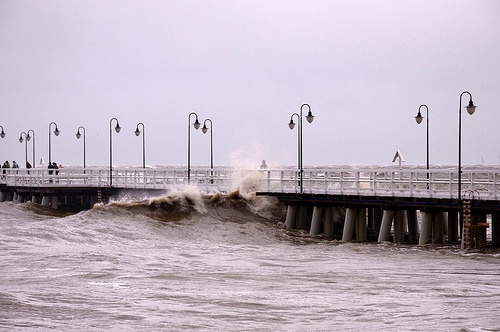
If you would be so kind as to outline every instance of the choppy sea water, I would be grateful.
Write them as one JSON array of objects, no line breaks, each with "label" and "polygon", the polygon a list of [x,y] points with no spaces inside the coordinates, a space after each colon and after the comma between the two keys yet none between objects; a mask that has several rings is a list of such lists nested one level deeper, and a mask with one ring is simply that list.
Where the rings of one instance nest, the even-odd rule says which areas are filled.
[{"label": "choppy sea water", "polygon": [[265,198],[239,194],[204,196],[192,189],[152,198],[122,197],[115,202],[75,214],[47,209],[35,204],[0,202],[0,330],[129,331],[381,331],[500,331],[500,255],[499,251],[464,252],[455,247],[415,246],[369,243],[343,243],[321,238],[312,238],[299,231],[286,231],[283,226],[284,214],[278,203]]}]

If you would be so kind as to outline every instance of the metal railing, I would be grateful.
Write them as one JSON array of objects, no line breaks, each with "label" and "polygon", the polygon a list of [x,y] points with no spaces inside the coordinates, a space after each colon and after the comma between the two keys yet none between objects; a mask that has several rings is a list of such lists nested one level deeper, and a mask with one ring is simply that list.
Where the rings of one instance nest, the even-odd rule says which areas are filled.
[{"label": "metal railing", "polygon": [[[456,170],[450,169],[427,170],[423,169],[372,169],[327,168],[323,169],[303,169],[302,192],[308,194],[319,194],[435,198],[458,198],[458,176]],[[190,184],[196,186],[205,192],[227,191],[244,186],[249,191],[284,193],[300,193],[300,173],[297,169],[244,170],[223,167],[214,169],[206,168],[192,169]],[[109,187],[109,168],[79,168],[69,167],[55,170],[43,169],[2,169],[0,176],[0,183],[12,187]],[[186,168],[164,167],[166,168],[113,168],[113,187],[118,188],[168,190],[189,185]],[[500,170],[473,169],[462,171],[462,194],[469,190],[473,190],[479,193],[482,200],[500,200],[499,186],[500,182]]]}]

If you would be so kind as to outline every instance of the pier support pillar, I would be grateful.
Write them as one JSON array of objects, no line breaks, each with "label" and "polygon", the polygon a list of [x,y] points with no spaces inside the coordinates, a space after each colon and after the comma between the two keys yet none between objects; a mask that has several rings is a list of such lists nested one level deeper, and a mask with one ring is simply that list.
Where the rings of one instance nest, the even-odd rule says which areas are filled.
[{"label": "pier support pillar", "polygon": [[0,191],[0,202],[4,202],[6,199],[5,194],[6,193],[2,191],[1,193]]},{"label": "pier support pillar", "polygon": [[394,243],[403,243],[404,241],[404,236],[406,228],[407,221],[406,218],[406,211],[404,210],[396,210],[394,214]]},{"label": "pier support pillar", "polygon": [[13,197],[14,195],[13,193],[9,191],[9,192],[4,193],[6,194],[5,199],[7,201],[13,201]]},{"label": "pier support pillar", "polygon": [[305,228],[306,216],[307,211],[306,206],[300,205],[302,206],[298,206],[297,211],[297,215],[296,228],[300,229],[304,229]]},{"label": "pier support pillar", "polygon": [[15,192],[14,191],[12,201],[18,201],[18,194],[19,193]]},{"label": "pier support pillar", "polygon": [[43,196],[42,199],[42,203],[40,203],[44,206],[50,206],[51,201],[51,197],[49,196]]},{"label": "pier support pillar", "polygon": [[317,235],[320,233],[322,221],[323,208],[318,206],[314,206],[313,211],[311,224],[310,231],[309,235]]},{"label": "pier support pillar", "polygon": [[364,208],[358,208],[360,209],[356,209],[356,241],[361,242],[362,242],[366,241],[367,237],[367,226],[366,209]]},{"label": "pier support pillar", "polygon": [[325,207],[324,210],[323,214],[324,226],[324,236],[327,237],[333,237],[333,218],[332,207]]},{"label": "pier support pillar", "polygon": [[492,244],[495,248],[500,246],[500,213],[495,213],[493,214],[492,215],[492,231],[491,229],[492,237]]},{"label": "pier support pillar", "polygon": [[356,219],[356,209],[351,208],[347,208],[346,210],[344,226],[343,230],[342,241],[345,242],[351,241],[353,236]]},{"label": "pier support pillar", "polygon": [[36,195],[32,195],[31,199],[32,203],[40,204],[41,201],[40,196]]},{"label": "pier support pillar", "polygon": [[58,209],[58,204],[59,206],[58,200],[58,196],[52,196],[51,203],[51,207],[54,209]]},{"label": "pier support pillar", "polygon": [[[287,208],[286,218],[285,227],[288,229],[294,229],[295,227],[297,210],[297,206],[289,205]],[[96,203],[96,200],[92,200],[95,202],[92,205]]]},{"label": "pier support pillar", "polygon": [[439,212],[437,213],[433,213],[432,230],[432,243],[435,244],[440,244],[444,242],[443,240],[444,236],[444,224],[445,220],[443,212]]},{"label": "pier support pillar", "polygon": [[448,222],[448,229],[447,234],[449,243],[458,243],[458,212],[454,211],[449,211],[447,220]]},{"label": "pier support pillar", "polygon": [[418,239],[418,226],[417,211],[415,210],[407,210],[407,214],[408,234],[408,239],[410,243],[417,243]]},{"label": "pier support pillar", "polygon": [[16,198],[17,202],[22,203],[26,202],[25,201],[25,195],[17,193]]},{"label": "pier support pillar", "polygon": [[422,212],[421,215],[421,227],[419,241],[419,245],[424,245],[428,243],[431,239],[432,235],[432,214],[428,212]]},{"label": "pier support pillar", "polygon": [[[487,244],[487,227],[479,227],[474,230],[475,238],[475,248],[477,249],[481,249],[486,248]],[[475,225],[487,225],[487,223],[486,214],[478,214],[480,215],[475,215],[473,216]]]},{"label": "pier support pillar", "polygon": [[395,212],[394,210],[384,210],[383,212],[382,221],[378,238],[378,242],[390,241],[390,233],[392,225],[392,222],[394,218]]}]

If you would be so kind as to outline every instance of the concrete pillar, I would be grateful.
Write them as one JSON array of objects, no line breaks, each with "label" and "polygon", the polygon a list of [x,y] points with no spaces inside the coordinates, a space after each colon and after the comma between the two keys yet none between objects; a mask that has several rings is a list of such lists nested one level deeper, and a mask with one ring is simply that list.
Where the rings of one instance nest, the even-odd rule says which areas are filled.
[{"label": "concrete pillar", "polygon": [[14,196],[12,192],[8,191],[10,192],[6,192],[6,201],[13,201],[13,196]]},{"label": "concrete pillar", "polygon": [[347,242],[352,240],[354,230],[356,219],[356,209],[351,208],[347,208],[346,211],[344,226],[343,231],[342,240],[343,242]]},{"label": "concrete pillar", "polygon": [[51,207],[54,209],[58,209],[58,196],[52,196],[51,203]]},{"label": "concrete pillar", "polygon": [[310,231],[309,235],[317,235],[320,233],[322,221],[323,208],[318,206],[314,206],[313,211],[311,224]]},{"label": "concrete pillar", "polygon": [[[288,229],[294,229],[295,227],[297,210],[297,206],[289,205],[288,204],[286,216],[285,227]],[[91,201],[94,201],[92,205],[93,206],[97,201],[98,200],[94,197],[92,197],[93,200]]]},{"label": "concrete pillar", "polygon": [[500,213],[495,213],[493,214],[492,215],[492,231],[491,229],[492,235],[492,244],[495,248],[500,246]]},{"label": "concrete pillar", "polygon": [[0,202],[4,202],[6,199],[6,197],[5,192],[1,191],[0,194]]},{"label": "concrete pillar", "polygon": [[[487,228],[485,227],[482,227],[474,229],[475,247],[477,249],[482,249],[486,247],[487,243]],[[479,215],[475,215],[473,216],[475,225],[485,224],[487,223],[486,216],[485,214],[481,214]]]},{"label": "concrete pillar", "polygon": [[378,242],[389,241],[390,239],[390,234],[393,218],[394,220],[395,211],[391,210],[384,210],[383,213],[382,221],[378,238]]},{"label": "concrete pillar", "polygon": [[447,220],[448,222],[448,229],[447,234],[449,244],[450,243],[458,243],[458,212],[456,211],[449,211]]},{"label": "concrete pillar", "polygon": [[383,216],[383,211],[382,207],[376,207],[371,209],[370,209],[373,215],[372,218],[373,218],[372,229],[374,232],[374,234],[380,234],[380,232]]},{"label": "concrete pillar", "polygon": [[333,237],[333,224],[332,207],[325,207],[323,211],[324,227],[324,235],[327,237]]},{"label": "concrete pillar", "polygon": [[366,212],[366,208],[358,208],[360,209],[356,209],[356,239],[358,242],[362,242],[366,241],[367,237],[367,227]]},{"label": "concrete pillar", "polygon": [[16,198],[17,202],[22,203],[26,202],[25,201],[25,195],[21,194],[18,193]]},{"label": "concrete pillar", "polygon": [[431,239],[432,235],[432,214],[428,212],[422,212],[421,215],[421,227],[419,241],[419,245],[424,245],[428,243]]},{"label": "concrete pillar", "polygon": [[406,228],[406,211],[404,210],[396,210],[394,216],[394,243],[403,243],[404,241],[404,236]]},{"label": "concrete pillar", "polygon": [[42,203],[40,203],[44,206],[50,206],[51,200],[51,196],[43,196],[42,199]]},{"label": "concrete pillar", "polygon": [[445,220],[443,212],[436,212],[438,213],[433,213],[432,232],[432,243],[435,244],[440,244],[444,242],[443,240],[444,236],[444,224]]},{"label": "concrete pillar", "polygon": [[300,229],[304,229],[305,227],[306,215],[307,211],[306,206],[300,205],[302,206],[298,206],[297,213],[297,217],[296,228]]},{"label": "concrete pillar", "polygon": [[418,226],[417,211],[415,210],[407,210],[407,214],[408,232],[408,239],[410,243],[417,243],[418,239]]},{"label": "concrete pillar", "polygon": [[32,203],[40,204],[41,200],[40,196],[36,195],[32,195],[31,199]]},{"label": "concrete pillar", "polygon": [[12,201],[18,201],[18,194],[19,193],[15,192],[14,191]]}]

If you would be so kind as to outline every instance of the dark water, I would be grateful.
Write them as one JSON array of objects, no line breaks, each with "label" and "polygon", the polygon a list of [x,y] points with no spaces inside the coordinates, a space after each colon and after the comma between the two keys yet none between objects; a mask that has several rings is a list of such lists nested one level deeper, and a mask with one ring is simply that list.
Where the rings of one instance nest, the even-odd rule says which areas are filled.
[{"label": "dark water", "polygon": [[66,215],[31,204],[0,203],[0,329],[8,331],[23,330],[94,330],[125,331],[129,330],[204,331],[500,331],[500,254],[493,251],[464,253],[455,248],[403,246],[388,244],[346,244],[287,231],[282,227],[283,212],[276,202],[248,195],[244,198],[239,195],[202,197],[193,189],[145,200],[125,196],[117,202],[73,215]]}]

